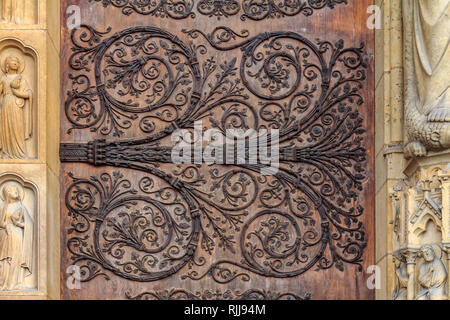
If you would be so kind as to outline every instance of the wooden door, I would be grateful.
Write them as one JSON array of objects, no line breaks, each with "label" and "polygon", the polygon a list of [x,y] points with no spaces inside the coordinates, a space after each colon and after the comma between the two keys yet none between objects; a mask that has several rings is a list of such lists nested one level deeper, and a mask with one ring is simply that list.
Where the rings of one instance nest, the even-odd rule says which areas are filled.
[{"label": "wooden door", "polygon": [[[372,299],[375,293],[366,286],[367,269],[374,261],[374,33],[367,26],[369,0],[242,0],[110,0],[104,1],[62,0],[61,60],[63,105],[61,109],[61,259],[62,299]],[[279,132],[279,168],[270,176],[260,170],[266,165],[258,156],[256,163],[234,157],[225,164],[197,163],[173,164],[173,134],[184,129],[192,133],[199,120],[203,130],[213,129],[223,133],[230,129]],[[82,25],[77,29],[69,30],[67,8],[72,5],[80,7]],[[67,286],[79,270],[81,287]],[[250,150],[248,141],[241,148]]]}]

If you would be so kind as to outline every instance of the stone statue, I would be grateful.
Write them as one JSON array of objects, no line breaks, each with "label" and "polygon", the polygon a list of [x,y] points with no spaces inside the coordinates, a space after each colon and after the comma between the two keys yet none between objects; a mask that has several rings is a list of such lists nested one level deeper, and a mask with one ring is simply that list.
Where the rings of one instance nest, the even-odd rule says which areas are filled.
[{"label": "stone statue", "polygon": [[24,194],[23,188],[18,183],[6,183],[1,190],[2,200],[4,201],[3,205],[0,209],[0,290],[5,291],[10,291],[23,290],[25,278],[32,274],[33,256],[33,245],[34,225],[33,220],[25,207],[22,203]]},{"label": "stone statue", "polygon": [[0,79],[0,158],[15,159],[28,159],[26,150],[25,141],[31,138],[33,127],[32,111],[33,99],[33,94],[27,82],[22,75],[24,68],[24,62],[20,57],[14,56],[9,56],[0,58],[0,67],[4,74]]},{"label": "stone statue", "polygon": [[405,41],[406,93],[405,115],[407,132],[410,141],[405,150],[407,156],[425,156],[429,150],[439,151],[450,147],[450,22],[450,0],[414,0],[404,1]]},{"label": "stone statue", "polygon": [[393,300],[407,300],[407,293],[409,277],[407,270],[407,265],[400,256],[394,256],[393,260],[395,268],[395,285],[393,293]]},{"label": "stone statue", "polygon": [[442,251],[440,247],[436,245],[424,245],[421,250],[421,254],[424,260],[419,269],[418,282],[420,289],[418,295],[416,296],[416,300],[446,300],[447,296],[445,292],[447,277],[447,271],[444,264],[441,259]]}]

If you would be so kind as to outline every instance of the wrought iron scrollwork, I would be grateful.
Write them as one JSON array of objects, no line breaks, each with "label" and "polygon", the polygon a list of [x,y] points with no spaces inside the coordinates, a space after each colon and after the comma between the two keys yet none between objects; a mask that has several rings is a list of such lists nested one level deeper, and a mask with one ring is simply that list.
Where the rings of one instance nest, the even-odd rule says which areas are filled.
[{"label": "wrought iron scrollwork", "polygon": [[102,3],[104,7],[113,6],[122,9],[123,14],[129,15],[134,12],[143,15],[150,15],[164,18],[183,19],[190,17],[195,18],[194,7],[202,15],[211,17],[226,18],[237,15],[242,11],[241,20],[251,19],[255,21],[293,16],[300,14],[307,16],[312,15],[314,11],[327,7],[332,9],[339,4],[346,4],[348,0],[247,0],[243,0],[241,5],[240,1],[234,0],[199,0],[196,7],[193,0],[90,0]]},{"label": "wrought iron scrollwork", "polygon": [[194,0],[88,0],[91,1],[101,2],[104,7],[113,6],[122,9],[122,13],[126,15],[130,15],[134,12],[143,15],[149,15],[162,18],[183,19],[190,17],[195,17],[195,13],[193,13],[194,4]]},{"label": "wrought iron scrollwork", "polygon": [[311,16],[315,10],[322,9],[326,7],[333,8],[338,4],[347,3],[347,0],[313,0],[297,1],[275,0],[244,0],[242,5],[244,13],[241,17],[242,20],[248,19],[255,20],[263,20],[269,18],[280,18],[290,16],[295,16],[299,14],[302,14],[306,16]]},{"label": "wrought iron scrollwork", "polygon": [[227,17],[237,15],[241,9],[239,1],[235,0],[219,0],[221,1],[213,0],[200,0],[197,5],[197,9],[202,15],[211,16],[209,17],[215,16],[219,18],[222,17]]},{"label": "wrought iron scrollwork", "polygon": [[[209,34],[196,30],[184,30],[195,42],[186,44],[173,34],[155,27],[134,27],[110,36],[87,26],[72,32],[73,54],[70,58],[72,89],[68,93],[65,106],[66,119],[73,125],[68,134],[76,130],[90,130],[100,138],[87,144],[61,144],[61,161],[66,162],[85,162],[93,165],[132,169],[143,174],[139,181],[131,182],[118,173],[102,175],[88,179],[71,176],[72,182],[66,191],[66,206],[72,221],[67,245],[75,263],[82,268],[84,282],[109,271],[126,279],[145,282],[163,279],[180,272],[183,279],[199,280],[209,276],[220,284],[237,280],[248,281],[251,274],[277,278],[296,277],[310,270],[344,269],[346,265],[356,265],[360,269],[367,238],[361,218],[365,211],[358,200],[366,178],[365,132],[359,110],[365,104],[361,93],[366,80],[364,46],[347,48],[343,42],[312,41],[295,32],[270,32],[251,37],[246,32],[237,33],[227,27],[218,27]],[[262,163],[219,165],[207,169],[207,164],[170,166],[170,146],[165,144],[171,133],[178,129],[191,129],[195,121],[209,119],[208,126],[224,132],[229,128],[280,130],[280,169],[272,176],[261,176]],[[210,48],[221,51],[236,51],[236,59],[218,62],[207,54]],[[217,261],[208,266],[204,256],[223,250],[235,255],[235,259]],[[260,101],[259,105],[249,105],[250,98]],[[142,133],[139,138],[134,137],[137,129]]]},{"label": "wrought iron scrollwork", "polygon": [[237,291],[235,292],[228,290],[224,292],[219,291],[207,290],[200,292],[192,293],[182,289],[173,289],[157,292],[147,292],[134,296],[132,296],[128,291],[126,294],[127,299],[132,300],[262,300],[266,301],[275,300],[310,300],[312,295],[308,293],[302,296],[291,293],[281,293],[255,289],[242,292]]},{"label": "wrought iron scrollwork", "polygon": [[148,189],[154,181],[149,178],[143,178],[140,182],[140,190],[144,195],[138,193],[129,180],[124,179],[120,173],[116,172],[112,175],[104,173],[99,178],[83,179],[74,178],[66,193],[66,201],[72,221],[68,234],[76,234],[68,240],[67,245],[75,264],[81,263],[83,282],[104,274],[102,270],[109,270],[126,279],[138,281],[151,281],[165,278],[178,271],[192,259],[198,244],[199,234],[199,217],[188,216],[188,207],[175,190],[169,187],[149,193]]}]

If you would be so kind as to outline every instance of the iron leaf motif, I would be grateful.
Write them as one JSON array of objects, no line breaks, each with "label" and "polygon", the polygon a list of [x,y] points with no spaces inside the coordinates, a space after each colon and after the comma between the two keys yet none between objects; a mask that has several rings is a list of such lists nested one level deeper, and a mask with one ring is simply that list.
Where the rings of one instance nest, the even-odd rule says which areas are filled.
[{"label": "iron leaf motif", "polygon": [[[277,278],[297,277],[311,270],[322,270],[334,267],[341,270],[355,264],[361,272],[362,256],[368,241],[361,218],[365,211],[357,199],[366,179],[365,129],[358,109],[365,106],[361,93],[366,79],[364,46],[346,47],[344,42],[312,41],[295,32],[271,32],[254,36],[219,26],[208,34],[195,30],[183,30],[193,41],[187,44],[167,31],[154,27],[135,27],[110,35],[85,25],[72,33],[73,53],[70,59],[72,89],[67,92],[65,114],[72,127],[69,131],[89,130],[99,137],[96,141],[76,144],[61,144],[61,161],[66,162],[83,162],[98,166],[130,169],[143,175],[134,182],[115,172],[105,171],[102,175],[85,178],[72,176],[66,194],[66,207],[72,220],[67,245],[74,263],[81,267],[84,282],[111,273],[130,280],[145,282],[160,280],[178,274],[184,279],[198,280],[209,277],[222,284],[234,281],[248,281],[251,274]],[[280,170],[273,176],[261,176],[262,163],[208,166],[204,165],[171,165],[171,148],[165,142],[176,129],[191,129],[195,121],[209,119],[208,125],[224,132],[229,128],[256,129],[271,128],[280,130]],[[237,259],[215,261],[207,266],[205,257],[219,250],[232,253]],[[208,55],[209,50],[235,52],[236,59],[218,62]],[[318,7],[338,1],[313,1]],[[259,105],[249,105],[249,96],[260,101]],[[142,132],[140,137],[130,136],[130,129]],[[124,11],[133,1],[122,1]],[[265,297],[268,293],[250,293]]]},{"label": "iron leaf motif", "polygon": [[123,14],[128,15],[135,13],[142,15],[149,15],[157,17],[177,19],[196,18],[195,8],[202,16],[215,17],[219,19],[231,17],[241,13],[241,20],[249,19],[256,21],[294,16],[301,14],[305,16],[311,16],[315,10],[319,10],[327,7],[332,9],[339,4],[346,4],[348,0],[245,0],[241,1],[235,0],[199,0],[195,6],[195,0],[90,0],[89,1],[101,2],[104,7],[112,6],[121,9]]}]

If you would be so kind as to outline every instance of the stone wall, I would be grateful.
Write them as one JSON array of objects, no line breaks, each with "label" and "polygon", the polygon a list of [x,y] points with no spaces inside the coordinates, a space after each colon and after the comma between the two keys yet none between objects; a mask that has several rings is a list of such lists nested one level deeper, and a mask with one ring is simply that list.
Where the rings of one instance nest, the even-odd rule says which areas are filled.
[{"label": "stone wall", "polygon": [[376,172],[377,196],[376,233],[377,261],[381,270],[382,282],[381,289],[377,291],[377,299],[416,300],[446,300],[450,291],[448,278],[449,262],[449,225],[450,221],[449,192],[450,153],[448,147],[450,132],[450,94],[446,91],[450,82],[447,66],[450,62],[449,35],[450,25],[448,0],[385,0],[377,2],[383,13],[383,29],[377,31],[376,77],[376,149],[377,155]]}]

